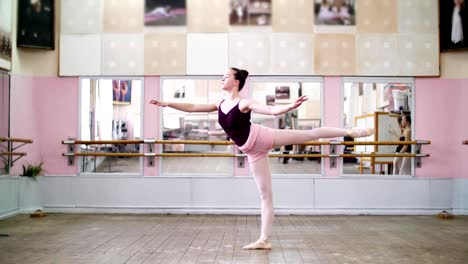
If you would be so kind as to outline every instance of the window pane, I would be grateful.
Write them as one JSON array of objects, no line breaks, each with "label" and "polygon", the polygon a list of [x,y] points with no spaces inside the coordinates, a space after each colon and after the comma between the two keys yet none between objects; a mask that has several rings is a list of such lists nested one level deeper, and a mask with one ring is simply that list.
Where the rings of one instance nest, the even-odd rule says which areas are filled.
[{"label": "window pane", "polygon": [[[142,139],[141,124],[142,92],[142,80],[100,79],[81,79],[81,130],[80,136],[82,140],[127,140]],[[139,173],[141,159],[137,157],[83,157],[81,160],[80,172],[117,173]],[[136,153],[140,152],[140,144],[107,144],[105,145],[81,145],[81,152],[88,152],[129,153]]]},{"label": "window pane", "polygon": [[[252,98],[258,102],[270,105],[275,105],[288,104],[293,102],[299,97],[303,95],[308,96],[309,100],[305,101],[299,108],[282,115],[276,116],[263,115],[252,113],[252,122],[277,129],[294,129],[305,130],[320,127],[321,123],[321,82],[316,81],[290,80],[275,81],[259,80],[252,80]],[[321,174],[321,158],[270,158],[270,166],[272,174]],[[320,154],[321,150],[320,146],[309,146],[292,145],[279,148],[273,150],[274,153],[293,154]]]},{"label": "window pane", "polygon": [[[385,81],[368,81],[344,82],[344,127],[375,128],[375,132],[372,136],[364,138],[358,138],[354,141],[398,141],[411,140],[411,128],[412,90],[413,84],[411,80]],[[344,158],[343,170],[344,174],[394,174],[407,175],[411,174],[411,158],[373,157],[363,157],[359,158]],[[411,153],[411,147],[406,147],[395,145],[384,146],[356,145],[354,146],[347,146],[344,151],[346,153]],[[400,122],[401,117],[409,122]],[[353,141],[351,137],[344,140]]]},{"label": "window pane", "polygon": [[[162,138],[165,140],[195,140],[224,141],[227,139],[218,123],[218,119],[217,112],[207,113],[187,113],[168,107],[162,108]],[[164,79],[162,83],[162,97],[164,101],[182,103],[193,103],[202,104],[215,103],[223,96],[219,80],[211,79]],[[163,157],[161,166],[163,174],[187,174],[194,175],[198,174],[203,175],[211,174],[216,176],[223,175],[232,175],[233,162],[232,158],[202,157]],[[165,144],[162,149],[164,153],[233,153],[233,145],[217,145]]]}]

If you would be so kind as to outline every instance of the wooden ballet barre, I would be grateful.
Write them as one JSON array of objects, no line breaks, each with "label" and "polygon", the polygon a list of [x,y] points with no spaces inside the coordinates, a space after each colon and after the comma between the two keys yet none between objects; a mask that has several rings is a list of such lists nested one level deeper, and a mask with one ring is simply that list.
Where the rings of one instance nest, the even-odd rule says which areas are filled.
[{"label": "wooden ballet barre", "polygon": [[0,137],[0,142],[10,142],[27,143],[33,143],[33,140],[28,139],[14,138],[8,138]]},{"label": "wooden ballet barre", "polygon": [[19,152],[1,152],[0,155],[3,156],[23,156],[27,155],[27,153]]},{"label": "wooden ballet barre", "polygon": [[417,140],[415,141],[348,141],[340,142],[339,146],[340,145],[413,145],[422,144],[424,145],[431,144],[431,141],[423,140]]},{"label": "wooden ballet barre", "polygon": [[94,145],[115,144],[141,144],[145,142],[142,140],[64,140],[63,139],[62,144],[78,144],[89,145],[96,144]]},{"label": "wooden ballet barre", "polygon": [[352,157],[430,157],[430,155],[428,154],[419,154],[401,153],[357,153],[353,154],[339,154],[339,157],[345,158]]}]

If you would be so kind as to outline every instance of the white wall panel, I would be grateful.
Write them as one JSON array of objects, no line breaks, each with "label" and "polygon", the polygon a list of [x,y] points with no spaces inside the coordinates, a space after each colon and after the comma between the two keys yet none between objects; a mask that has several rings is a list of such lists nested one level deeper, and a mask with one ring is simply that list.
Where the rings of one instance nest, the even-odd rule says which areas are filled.
[{"label": "white wall panel", "polygon": [[19,212],[19,193],[18,195],[19,187],[19,178],[6,176],[1,176],[0,179],[0,219],[7,217],[12,214]]},{"label": "white wall panel", "polygon": [[99,34],[89,35],[68,35],[62,34],[60,40],[60,76],[98,75],[101,75],[101,37]]},{"label": "white wall panel", "polygon": [[84,1],[70,0],[62,0],[60,5],[61,9],[60,29],[62,34],[95,34],[100,33],[101,29],[102,14],[101,1],[99,0],[88,0]]},{"label": "white wall panel", "polygon": [[267,75],[271,73],[271,45],[270,34],[266,33],[258,33],[247,32],[243,33],[233,33],[229,34],[229,66],[245,69],[252,75]]},{"label": "white wall panel", "polygon": [[102,75],[122,75],[126,76],[133,75],[144,75],[144,34],[102,34]]},{"label": "white wall panel", "polygon": [[229,67],[228,62],[228,34],[226,33],[200,34],[194,33],[189,33],[187,36],[187,74],[192,75],[203,75],[224,74],[225,70]]},{"label": "white wall panel", "polygon": [[357,54],[356,58],[357,70],[357,75],[381,76],[384,71],[386,76],[398,76],[400,67],[397,39],[397,34],[361,34],[356,36],[357,45],[356,46]]},{"label": "white wall panel", "polygon": [[312,75],[314,72],[314,47],[313,34],[298,34],[276,33],[271,35],[271,56],[272,60],[271,67],[271,73],[277,75]]}]

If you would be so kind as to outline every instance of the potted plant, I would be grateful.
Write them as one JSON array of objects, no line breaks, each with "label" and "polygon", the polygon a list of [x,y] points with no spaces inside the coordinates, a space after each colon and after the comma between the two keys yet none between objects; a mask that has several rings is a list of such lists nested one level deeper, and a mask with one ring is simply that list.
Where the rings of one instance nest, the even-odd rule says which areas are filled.
[{"label": "potted plant", "polygon": [[30,213],[42,209],[43,205],[42,198],[42,192],[40,187],[40,183],[38,180],[38,176],[43,175],[45,171],[43,167],[43,162],[36,165],[30,164],[22,165],[23,171],[21,175],[20,188],[20,208],[23,212]]}]

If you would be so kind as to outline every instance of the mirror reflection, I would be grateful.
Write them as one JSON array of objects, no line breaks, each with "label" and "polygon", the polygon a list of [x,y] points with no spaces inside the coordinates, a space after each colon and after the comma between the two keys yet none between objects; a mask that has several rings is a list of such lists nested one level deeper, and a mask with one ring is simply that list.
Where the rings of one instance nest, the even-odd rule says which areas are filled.
[{"label": "mirror reflection", "polygon": [[[309,100],[305,101],[299,108],[284,114],[276,116],[261,115],[254,113],[252,115],[252,122],[277,129],[296,129],[303,130],[316,128],[321,126],[321,89],[322,83],[314,80],[257,80],[253,79],[251,85],[251,93],[254,100],[270,105],[275,105],[288,104],[293,102],[299,97],[303,95],[308,96]],[[270,158],[269,161],[272,174],[321,174],[321,158],[286,158]],[[288,154],[321,154],[321,146],[288,145],[273,150],[273,153]]]},{"label": "mirror reflection", "polygon": [[[375,134],[370,137],[353,139],[359,141],[412,141],[412,136],[411,132],[412,124],[412,82],[408,80],[388,82],[371,81],[367,82],[344,82],[344,127],[375,128]],[[370,174],[411,175],[412,162],[412,158],[406,157],[362,157],[358,158],[343,158],[343,174]],[[411,145],[353,145],[344,147],[344,153],[412,153]],[[352,138],[345,138],[345,141],[353,141]]]},{"label": "mirror reflection", "polygon": [[[141,113],[142,103],[142,81],[138,79],[81,79],[81,111],[80,140],[135,140],[142,139]],[[113,173],[140,173],[140,158],[136,157],[82,157],[80,163],[80,172]],[[140,144],[89,144],[80,146],[81,152],[135,153],[140,152]]]}]

